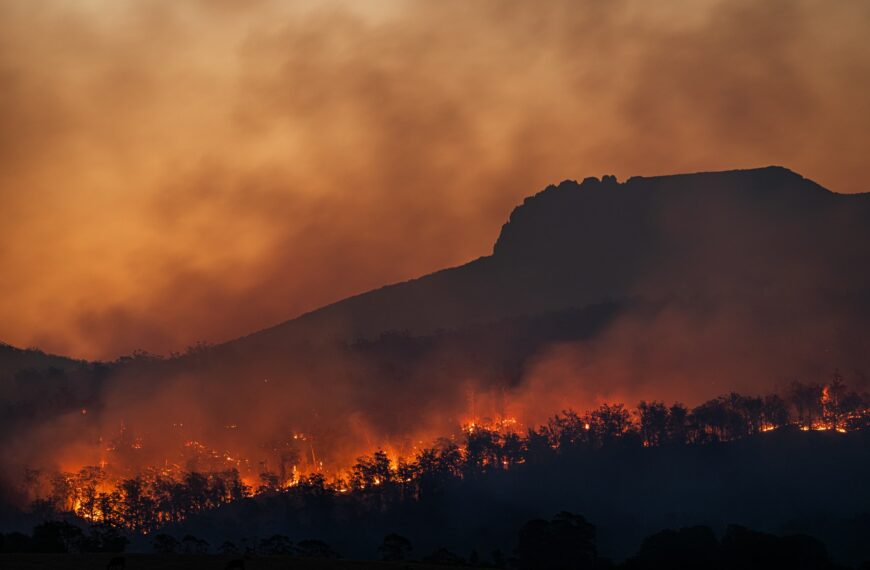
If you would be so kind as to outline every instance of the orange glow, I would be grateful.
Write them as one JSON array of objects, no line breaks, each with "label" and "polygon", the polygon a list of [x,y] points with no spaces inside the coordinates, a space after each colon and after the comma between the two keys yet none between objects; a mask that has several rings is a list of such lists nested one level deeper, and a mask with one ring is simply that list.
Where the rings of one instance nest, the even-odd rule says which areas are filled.
[{"label": "orange glow", "polygon": [[[93,522],[117,522],[120,506],[128,492],[139,492],[136,488],[157,488],[159,481],[183,481],[198,469],[204,484],[216,477],[224,477],[223,490],[210,506],[193,506],[194,509],[211,508],[225,502],[262,493],[288,492],[297,487],[310,484],[312,476],[320,476],[332,492],[343,494],[394,485],[414,485],[416,464],[439,434],[418,432],[407,444],[345,448],[338,454],[326,449],[323,454],[331,459],[327,462],[312,451],[317,437],[308,432],[292,431],[285,437],[292,447],[277,443],[261,448],[257,455],[251,455],[251,448],[224,449],[213,447],[201,439],[179,440],[176,454],[153,463],[146,459],[167,448],[162,442],[151,450],[148,438],[132,433],[125,424],[115,436],[104,438],[111,442],[100,459],[98,467],[88,467],[86,462],[70,462],[53,478],[55,491],[64,489],[60,507]],[[472,415],[454,433],[440,439],[438,445],[454,446],[462,461],[474,461],[477,469],[510,469],[526,461],[521,451],[527,443],[524,422],[514,415],[495,415],[491,418]],[[599,437],[603,430],[616,430],[615,436],[640,429],[638,412],[632,415],[618,406],[603,405],[594,411],[581,415],[568,410],[535,432],[549,438],[559,429],[580,438]],[[823,413],[809,425],[800,425],[794,417],[791,423],[804,432],[816,431],[843,434],[848,432],[847,425],[865,425],[870,416],[870,409],[855,409],[841,414],[835,410],[836,398],[829,386],[819,390],[818,408]],[[159,511],[153,524],[159,525],[178,520],[183,514]],[[785,425],[761,421],[754,430],[761,435],[779,429]],[[620,417],[626,418],[627,425],[618,428],[613,422]],[[556,451],[562,442],[550,439],[548,445]],[[473,399],[475,409],[480,406],[480,398]],[[643,447],[658,445],[644,440]],[[507,445],[517,446],[512,453]],[[133,530],[150,531],[144,527]]]},{"label": "orange glow", "polygon": [[[0,122],[8,136],[0,137],[1,340],[82,357],[112,358],[139,348],[164,354],[203,339],[217,341],[235,337],[352,294],[484,255],[514,204],[559,177],[598,174],[632,175],[719,169],[741,164],[787,164],[839,192],[863,191],[869,128],[853,111],[865,103],[868,44],[859,22],[868,20],[866,2],[830,11],[824,3],[801,3],[789,8],[788,38],[757,31],[782,28],[782,14],[761,2],[697,2],[690,10],[677,0],[613,2],[594,10],[576,9],[570,0],[514,6],[505,17],[493,18],[493,2],[462,3],[462,21],[452,16],[457,3],[413,0],[385,8],[376,2],[333,1],[320,8],[297,2],[171,2],[63,1],[4,0],[0,5],[0,63],[10,72],[0,76]],[[731,68],[731,61],[747,61],[727,76],[746,97],[738,121],[731,110],[723,78],[700,70]],[[287,48],[313,42],[317,52]],[[516,61],[534,62],[518,75]]]}]

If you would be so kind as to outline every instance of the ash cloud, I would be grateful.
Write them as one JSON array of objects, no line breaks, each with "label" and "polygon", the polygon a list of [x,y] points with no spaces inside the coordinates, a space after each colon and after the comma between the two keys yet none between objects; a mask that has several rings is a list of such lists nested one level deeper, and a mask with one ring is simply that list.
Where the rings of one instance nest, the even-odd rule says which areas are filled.
[{"label": "ash cloud", "polygon": [[861,3],[787,2],[698,2],[688,11],[676,3],[574,2],[387,3],[360,8],[356,3],[263,2],[252,3],[54,3],[6,2],[2,9],[4,43],[0,50],[0,114],[6,127],[0,137],[2,219],[0,339],[78,356],[111,358],[138,348],[166,354],[199,340],[220,341],[267,326],[345,296],[464,261],[487,252],[506,213],[520,198],[552,181],[590,172],[612,172],[620,176],[774,163],[786,164],[838,191],[864,190],[862,153],[870,127],[864,102],[870,57],[861,23],[870,15]]}]

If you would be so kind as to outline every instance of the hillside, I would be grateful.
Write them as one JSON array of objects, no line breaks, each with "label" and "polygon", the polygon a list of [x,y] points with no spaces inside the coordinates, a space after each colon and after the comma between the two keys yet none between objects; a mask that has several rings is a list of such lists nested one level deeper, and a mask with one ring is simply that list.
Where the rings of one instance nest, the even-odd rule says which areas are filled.
[{"label": "hillside", "polygon": [[762,169],[630,179],[620,184],[612,177],[561,182],[527,199],[514,210],[494,245],[493,253],[464,265],[358,295],[241,339],[237,343],[275,346],[316,335],[353,339],[395,329],[418,334],[521,315],[578,307],[627,296],[669,297],[690,295],[695,298],[728,297],[740,303],[757,294],[768,294],[763,301],[803,304],[804,298],[780,293],[827,295],[820,303],[845,303],[867,315],[870,274],[866,261],[870,252],[870,195],[837,195],[785,168],[771,167]]},{"label": "hillside", "polygon": [[858,392],[868,390],[870,329],[870,195],[837,195],[781,167],[752,170],[632,179],[619,183],[611,177],[558,184],[530,197],[511,214],[490,255],[464,265],[359,295],[237,340],[165,359],[139,355],[105,365],[51,368],[52,357],[6,348],[28,372],[2,384],[0,442],[10,451],[3,472],[14,478],[32,464],[56,470],[58,457],[68,458],[64,470],[99,462],[105,447],[93,445],[99,438],[141,442],[121,463],[133,470],[164,462],[191,440],[232,457],[244,457],[252,472],[272,447],[301,432],[310,443],[298,453],[303,464],[341,467],[380,445],[406,451],[450,432],[469,419],[514,415],[522,425],[535,426],[565,408],[589,409],[602,402],[676,401],[692,406],[728,392],[763,394],[784,389],[794,380],[827,383],[837,369]]},{"label": "hillside", "polygon": [[51,369],[67,370],[82,365],[83,361],[45,353],[35,348],[27,349],[22,349],[0,342],[0,378],[20,370],[32,370],[37,371]]}]

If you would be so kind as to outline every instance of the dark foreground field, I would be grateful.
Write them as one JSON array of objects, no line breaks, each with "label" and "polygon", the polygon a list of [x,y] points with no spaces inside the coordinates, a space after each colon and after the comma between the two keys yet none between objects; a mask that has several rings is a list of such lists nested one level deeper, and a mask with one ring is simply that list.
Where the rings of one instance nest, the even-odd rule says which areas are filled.
[{"label": "dark foreground field", "polygon": [[[443,569],[444,567],[424,563],[304,559],[286,556],[251,557],[244,560],[244,570],[430,570]],[[108,554],[0,554],[0,567],[4,570],[104,570],[116,555]],[[125,563],[123,570],[224,570],[231,561],[239,557],[220,555],[166,555],[128,554],[123,556]]]}]

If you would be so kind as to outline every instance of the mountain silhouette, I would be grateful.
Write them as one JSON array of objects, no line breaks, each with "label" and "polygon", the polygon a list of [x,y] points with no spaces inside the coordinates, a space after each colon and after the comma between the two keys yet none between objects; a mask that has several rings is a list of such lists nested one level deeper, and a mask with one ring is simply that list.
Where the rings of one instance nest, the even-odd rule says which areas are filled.
[{"label": "mountain silhouette", "polygon": [[783,167],[652,177],[633,177],[620,184],[613,176],[562,182],[528,198],[512,212],[490,254],[463,265],[352,297],[234,342],[279,348],[284,344],[321,335],[339,338],[373,337],[390,330],[421,334],[524,315],[531,315],[632,297],[661,299],[682,298],[705,302],[727,300],[741,304],[761,303],[771,310],[805,309],[808,302],[835,310],[867,314],[870,277],[870,194],[844,195],[833,193]]},{"label": "mountain silhouette", "polygon": [[[216,347],[237,354],[252,350],[270,352],[318,340],[352,341],[373,338],[390,331],[418,335],[632,299],[690,302],[699,307],[725,304],[757,308],[772,317],[784,313],[795,315],[823,312],[825,320],[855,320],[870,317],[870,194],[836,194],[786,168],[773,166],[764,168],[649,177],[633,177],[621,183],[612,176],[563,181],[525,199],[511,214],[495,242],[492,253],[462,265],[359,294]],[[62,363],[3,345],[0,354],[4,369],[12,369],[20,359],[22,365]]]},{"label": "mountain silhouette", "polygon": [[34,348],[24,349],[15,347],[0,341],[0,377],[24,369],[43,369],[54,368],[58,370],[72,369],[81,365],[85,362],[61,356],[51,355]]},{"label": "mountain silhouette", "polygon": [[[305,464],[337,469],[381,446],[409,455],[470,420],[512,417],[521,431],[544,424],[561,410],[589,411],[603,403],[680,402],[692,407],[719,396],[787,394],[797,379],[816,391],[838,377],[858,393],[868,393],[870,364],[870,194],[838,195],[782,167],[618,180],[611,176],[563,182],[524,200],[503,227],[491,254],[459,266],[355,296],[245,337],[215,346],[198,345],[182,355],[164,359],[138,353],[111,363],[86,363],[0,345],[0,443],[8,452],[0,473],[22,473],[30,463],[78,449],[104,448],[103,436],[143,445],[123,447],[113,459],[128,469],[145,468],[178,456],[182,442],[199,442],[271,468],[292,449]],[[455,499],[490,533],[489,521],[508,522],[525,508],[564,509],[567,489],[599,527],[626,542],[611,547],[627,553],[645,533],[673,523],[675,511],[689,523],[743,521],[759,528],[778,528],[811,512],[829,537],[842,528],[866,528],[865,471],[866,430],[852,434],[801,432],[796,427],[727,446],[662,447],[656,464],[637,446],[635,460],[607,452],[597,469],[586,454],[566,455],[564,463],[539,465],[523,488],[509,471],[500,486],[470,478],[469,494]],[[272,511],[250,512],[251,503],[240,501],[202,523],[211,529],[222,520],[274,520],[287,516],[283,498]],[[430,517],[412,518],[412,523],[437,537]],[[467,521],[447,502],[453,526]],[[328,533],[359,535],[329,522]]]},{"label": "mountain silhouette", "polygon": [[[160,375],[149,368],[147,380],[195,371],[213,378],[285,376],[292,385],[310,381],[314,392],[329,383],[367,385],[388,377],[405,388],[408,400],[430,388],[470,377],[515,386],[557,345],[584,342],[583,369],[612,385],[682,386],[702,376],[707,387],[698,398],[732,389],[755,390],[796,377],[820,377],[840,367],[864,377],[870,368],[868,320],[870,315],[870,194],[839,195],[781,166],[756,169],[653,177],[634,177],[620,183],[613,176],[561,182],[527,198],[511,213],[489,255],[459,266],[354,296],[261,331],[164,362]],[[42,368],[73,365],[39,353],[3,348],[0,360],[7,375],[17,367]],[[121,359],[119,368],[127,370],[136,359]],[[355,346],[351,352],[336,347]]]},{"label": "mountain silhouette", "polygon": [[100,366],[55,359],[41,353],[3,349],[0,374],[16,381],[7,383],[11,424],[29,425],[45,397],[47,381],[58,387],[57,410],[98,407],[122,419],[147,416],[142,407],[180,406],[179,417],[188,416],[191,404],[219,438],[228,419],[253,426],[265,417],[306,427],[339,417],[349,425],[333,430],[340,441],[365,435],[371,442],[402,434],[425,418],[432,431],[449,429],[469,412],[468,394],[493,394],[489,413],[498,413],[506,400],[532,403],[539,415],[608,398],[634,403],[643,398],[698,403],[729,391],[760,393],[780,388],[792,380],[821,381],[839,368],[859,390],[870,390],[870,329],[870,194],[838,195],[782,167],[618,180],[611,176],[563,182],[528,198],[511,213],[490,254],[460,266],[352,297],[251,335],[211,347],[198,346],[179,357],[160,359],[136,356]]}]

